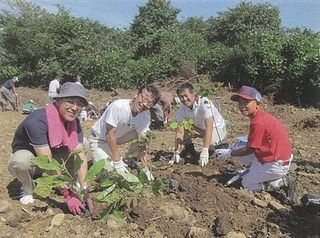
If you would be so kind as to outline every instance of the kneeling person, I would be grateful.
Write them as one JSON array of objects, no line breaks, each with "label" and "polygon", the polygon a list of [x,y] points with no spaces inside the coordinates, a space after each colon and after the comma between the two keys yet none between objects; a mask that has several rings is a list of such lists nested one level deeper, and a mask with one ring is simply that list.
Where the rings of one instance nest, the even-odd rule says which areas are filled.
[{"label": "kneeling person", "polygon": [[[83,148],[83,134],[78,117],[83,107],[87,105],[85,88],[81,85],[67,82],[63,85],[59,94],[54,98],[56,101],[45,108],[36,110],[25,118],[18,127],[14,135],[12,146],[13,153],[10,157],[8,163],[8,169],[22,184],[22,195],[19,201],[25,205],[34,202],[33,193],[35,186],[33,176],[44,172],[37,166],[32,163],[32,159],[36,156],[46,155],[50,161],[53,158],[59,161],[66,160],[72,151]],[[85,207],[73,190],[65,185],[58,188],[64,196],[69,209],[74,215],[80,214]],[[87,173],[87,160],[84,153],[80,151],[79,156],[83,162],[79,171],[76,176],[82,190],[87,189],[87,183],[83,181]],[[67,165],[69,172],[73,174],[75,155],[73,160],[69,159]],[[89,210],[93,210],[93,203],[88,197],[85,202],[89,205]],[[50,171],[50,173],[56,174],[60,171]]]},{"label": "kneeling person", "polygon": [[[197,95],[193,87],[190,83],[183,83],[177,87],[177,94],[182,104],[177,113],[177,122],[182,122],[185,120],[193,119],[193,128],[199,133],[201,138],[203,138],[202,149],[200,154],[199,165],[204,166],[208,165],[209,155],[209,147],[213,148],[221,142],[226,136],[226,126],[223,118],[217,109],[208,98]],[[197,156],[190,134],[181,124],[176,130],[175,143],[175,151],[173,156],[169,163],[171,164],[178,163],[180,158],[183,154],[190,153],[193,157]],[[182,151],[182,146],[184,147]]]},{"label": "kneeling person", "polygon": [[[159,97],[159,92],[157,88],[152,85],[147,85],[140,88],[135,94],[134,99],[119,99],[109,104],[101,117],[90,130],[90,134],[88,138],[93,157],[94,162],[104,159],[111,158],[111,165],[119,172],[129,173],[119,151],[118,145],[124,144],[137,139],[140,135],[144,135],[149,129],[150,117],[147,111],[155,104]],[[132,150],[130,156],[139,158],[149,180],[154,179],[146,166],[147,164],[147,148],[139,148],[136,146]]]},{"label": "kneeling person", "polygon": [[[272,115],[261,109],[262,97],[260,93],[255,88],[247,86],[242,86],[239,92],[231,97],[231,100],[238,102],[239,109],[243,116],[249,117],[251,119],[248,140],[245,146],[239,148],[221,149],[216,150],[217,156],[223,159],[227,159],[233,156],[237,156],[240,161],[247,167],[249,167],[249,173],[243,176],[242,185],[245,189],[256,191],[274,191],[278,190],[282,187],[289,187],[291,184],[285,175],[288,173],[291,162],[293,158],[292,152],[292,148],[287,131],[279,119]],[[292,190],[287,198],[292,199],[293,197]]]}]

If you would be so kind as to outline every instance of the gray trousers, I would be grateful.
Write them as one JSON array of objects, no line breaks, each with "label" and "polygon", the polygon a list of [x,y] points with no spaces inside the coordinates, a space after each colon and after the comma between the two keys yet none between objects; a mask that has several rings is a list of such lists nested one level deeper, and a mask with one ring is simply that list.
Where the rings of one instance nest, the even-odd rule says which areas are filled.
[{"label": "gray trousers", "polygon": [[12,98],[12,96],[10,90],[5,87],[1,87],[0,92],[1,90],[2,105],[4,109],[5,109],[7,105],[7,102],[8,100],[15,111],[16,108],[15,104]]},{"label": "gray trousers", "polygon": [[[91,131],[88,137],[88,139],[93,158],[94,163],[98,161],[103,159],[112,158],[112,154],[108,145],[106,141],[102,140],[101,140]],[[135,141],[134,143],[134,139],[138,139],[139,135],[135,130],[128,133],[124,136],[116,140],[117,144],[118,145],[122,145],[131,142],[130,147],[125,153],[124,157],[139,157],[141,152],[141,149]]]},{"label": "gray trousers", "polygon": [[[35,187],[35,184],[33,180],[33,176],[42,173],[46,171],[40,169],[39,167],[32,163],[32,160],[35,156],[30,151],[26,150],[19,150],[14,153],[10,155],[8,162],[8,169],[10,173],[14,176],[21,182],[24,189],[27,194],[32,194]],[[52,157],[56,159],[60,163],[62,163],[62,158],[64,161],[69,157],[69,153],[66,147],[62,147],[53,151],[52,152]],[[74,160],[70,158],[67,163],[66,166],[70,174],[74,176],[73,172]]]},{"label": "gray trousers", "polygon": [[162,108],[162,106],[157,103],[158,104],[156,104],[152,107],[150,109],[150,114],[151,120],[155,122],[156,125],[159,125],[159,123],[163,123],[165,119],[164,116],[164,112]]}]

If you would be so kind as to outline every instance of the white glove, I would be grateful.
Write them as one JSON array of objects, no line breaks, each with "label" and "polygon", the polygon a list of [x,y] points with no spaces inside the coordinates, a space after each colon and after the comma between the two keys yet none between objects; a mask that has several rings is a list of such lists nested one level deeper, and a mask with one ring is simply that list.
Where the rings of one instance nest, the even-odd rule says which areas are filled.
[{"label": "white glove", "polygon": [[121,157],[121,160],[117,162],[113,162],[115,161],[111,162],[111,166],[112,164],[113,163],[113,166],[116,170],[118,172],[120,171],[125,173],[129,173],[129,172],[126,167],[127,166],[123,161]]},{"label": "white glove", "polygon": [[15,96],[18,97],[18,95],[19,94],[15,93]]},{"label": "white glove", "polygon": [[199,165],[202,166],[202,167],[207,165],[208,164],[209,154],[208,148],[202,148],[202,150],[200,154]]},{"label": "white glove", "polygon": [[215,152],[218,156],[218,158],[223,159],[227,159],[231,157],[231,154],[232,150],[230,149],[218,149],[216,150],[215,151]]},{"label": "white glove", "polygon": [[154,178],[151,172],[148,167],[146,167],[142,169],[145,173],[148,179],[148,181],[150,181],[154,180]]},{"label": "white glove", "polygon": [[171,164],[171,165],[175,163],[179,163],[180,157],[180,153],[177,151],[175,151],[170,161],[169,160],[169,164]]}]

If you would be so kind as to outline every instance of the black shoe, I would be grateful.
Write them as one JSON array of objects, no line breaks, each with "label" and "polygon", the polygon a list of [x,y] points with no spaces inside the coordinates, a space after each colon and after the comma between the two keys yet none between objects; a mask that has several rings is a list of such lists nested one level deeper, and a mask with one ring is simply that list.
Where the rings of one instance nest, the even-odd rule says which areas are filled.
[{"label": "black shoe", "polygon": [[156,126],[154,124],[150,124],[149,129],[151,130],[155,130],[156,128]]},{"label": "black shoe", "polygon": [[234,170],[222,168],[220,169],[219,170],[222,175],[234,176],[238,175],[241,171],[237,170]]},{"label": "black shoe", "polygon": [[290,178],[288,178],[288,182],[286,187],[285,185],[284,191],[285,189],[286,195],[287,197],[285,198],[284,203],[288,205],[293,205],[295,202],[295,197],[296,193],[295,188],[296,178],[294,177]]},{"label": "black shoe", "polygon": [[136,169],[136,170],[140,171],[142,169],[141,167],[135,158],[123,158],[124,163],[132,170]]},{"label": "black shoe", "polygon": [[196,157],[198,153],[197,152],[194,147],[194,144],[192,143],[190,144],[184,145],[184,147],[183,149],[180,153],[180,157],[186,157],[188,154],[192,156],[192,157]]},{"label": "black shoe", "polygon": [[162,126],[160,126],[159,129],[159,131],[166,131],[166,128]]}]

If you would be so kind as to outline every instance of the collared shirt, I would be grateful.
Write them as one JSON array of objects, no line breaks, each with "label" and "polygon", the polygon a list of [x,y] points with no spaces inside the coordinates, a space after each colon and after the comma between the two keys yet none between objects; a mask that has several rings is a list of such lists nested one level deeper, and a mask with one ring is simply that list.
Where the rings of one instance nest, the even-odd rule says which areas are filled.
[{"label": "collared shirt", "polygon": [[193,119],[194,123],[194,126],[204,130],[206,129],[205,120],[212,117],[214,118],[214,127],[216,127],[219,129],[223,129],[225,126],[225,122],[223,118],[217,109],[208,98],[204,97],[201,97],[195,101],[192,109],[186,106],[182,105],[179,109],[177,113],[177,121],[180,122],[184,120]]},{"label": "collared shirt", "polygon": [[247,146],[254,149],[254,153],[258,159],[262,162],[272,162],[276,160],[288,160],[292,153],[292,148],[287,131],[279,119],[263,110],[259,109],[256,114],[251,121],[250,126],[250,133],[249,131]]}]

